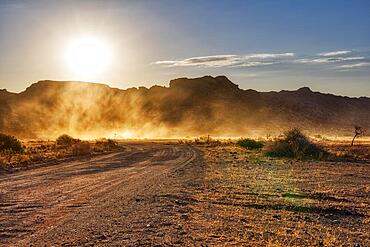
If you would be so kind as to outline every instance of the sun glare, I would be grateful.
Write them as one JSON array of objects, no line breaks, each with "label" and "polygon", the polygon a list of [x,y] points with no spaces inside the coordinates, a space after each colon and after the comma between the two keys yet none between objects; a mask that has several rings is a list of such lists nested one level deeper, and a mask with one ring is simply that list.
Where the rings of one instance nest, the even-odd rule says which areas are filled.
[{"label": "sun glare", "polygon": [[111,58],[109,50],[107,45],[100,41],[96,39],[92,38],[82,38],[84,39],[79,39],[72,42],[71,43],[67,50],[67,62],[74,74],[79,79],[95,79],[95,77],[106,69],[110,62]]}]

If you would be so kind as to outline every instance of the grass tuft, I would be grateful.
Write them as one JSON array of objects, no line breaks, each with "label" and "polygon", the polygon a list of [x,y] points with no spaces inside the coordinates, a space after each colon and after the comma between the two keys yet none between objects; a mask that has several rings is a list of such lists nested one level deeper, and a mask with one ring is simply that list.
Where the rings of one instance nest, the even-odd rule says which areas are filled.
[{"label": "grass tuft", "polygon": [[252,150],[255,149],[260,149],[265,145],[262,142],[247,138],[242,138],[237,141],[237,145],[239,145],[241,147]]}]

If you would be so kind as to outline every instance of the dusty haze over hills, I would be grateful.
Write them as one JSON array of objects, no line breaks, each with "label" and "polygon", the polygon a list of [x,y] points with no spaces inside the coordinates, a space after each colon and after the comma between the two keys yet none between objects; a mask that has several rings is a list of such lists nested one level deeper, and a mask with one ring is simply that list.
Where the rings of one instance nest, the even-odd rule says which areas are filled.
[{"label": "dusty haze over hills", "polygon": [[213,77],[206,76],[192,79],[182,78],[171,80],[169,87],[155,86],[148,88],[142,87],[123,90],[114,88],[101,84],[74,82],[42,81],[33,84],[21,93],[11,93],[5,90],[0,90],[0,132],[9,133],[24,138],[50,138],[66,133],[83,138],[108,136],[113,137],[145,137],[152,138],[196,136],[201,135],[226,136],[260,136],[268,134],[275,135],[289,128],[298,127],[313,134],[344,135],[352,134],[354,124],[370,128],[370,97],[353,98],[313,92],[308,88],[301,88],[296,91],[260,92],[249,89],[244,91],[224,76]]}]

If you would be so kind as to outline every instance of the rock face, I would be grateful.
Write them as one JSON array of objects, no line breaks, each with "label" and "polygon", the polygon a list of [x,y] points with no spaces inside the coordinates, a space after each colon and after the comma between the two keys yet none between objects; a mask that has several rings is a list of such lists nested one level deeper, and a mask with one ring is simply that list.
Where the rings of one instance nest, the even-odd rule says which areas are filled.
[{"label": "rock face", "polygon": [[123,90],[117,89],[101,84],[77,82],[42,81],[33,84],[24,91],[18,94],[10,93],[5,90],[0,90],[0,131],[16,135],[20,137],[52,137],[65,133],[78,136],[92,137],[113,134],[129,133],[139,137],[172,137],[202,135],[211,135],[234,136],[256,134],[276,134],[288,128],[297,127],[315,134],[350,134],[354,124],[370,129],[370,97],[352,98],[312,92],[308,87],[301,88],[296,91],[260,92],[251,89],[243,90],[224,76],[213,77],[206,76],[192,79],[182,78],[171,80],[169,87],[155,86],[148,89],[143,87]]}]

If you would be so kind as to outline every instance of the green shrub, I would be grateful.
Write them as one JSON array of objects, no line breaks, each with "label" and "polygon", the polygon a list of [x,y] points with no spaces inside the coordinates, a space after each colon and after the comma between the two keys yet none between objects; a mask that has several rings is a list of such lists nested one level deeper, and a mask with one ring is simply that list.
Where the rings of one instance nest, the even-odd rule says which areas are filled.
[{"label": "green shrub", "polygon": [[16,138],[12,136],[0,133],[0,152],[18,153],[22,153],[24,152],[24,148],[22,146],[21,142]]},{"label": "green shrub", "polygon": [[56,144],[59,145],[68,146],[76,143],[80,141],[79,140],[72,137],[68,135],[64,134],[60,136],[56,139]]},{"label": "green shrub", "polygon": [[237,141],[237,145],[238,145],[244,148],[252,150],[255,149],[260,149],[264,146],[262,142],[247,138],[242,138]]},{"label": "green shrub", "polygon": [[299,129],[293,129],[288,131],[284,134],[283,139],[275,141],[266,154],[272,157],[285,157],[303,159],[320,159],[329,154],[321,147],[311,142],[309,138],[304,135]]}]

